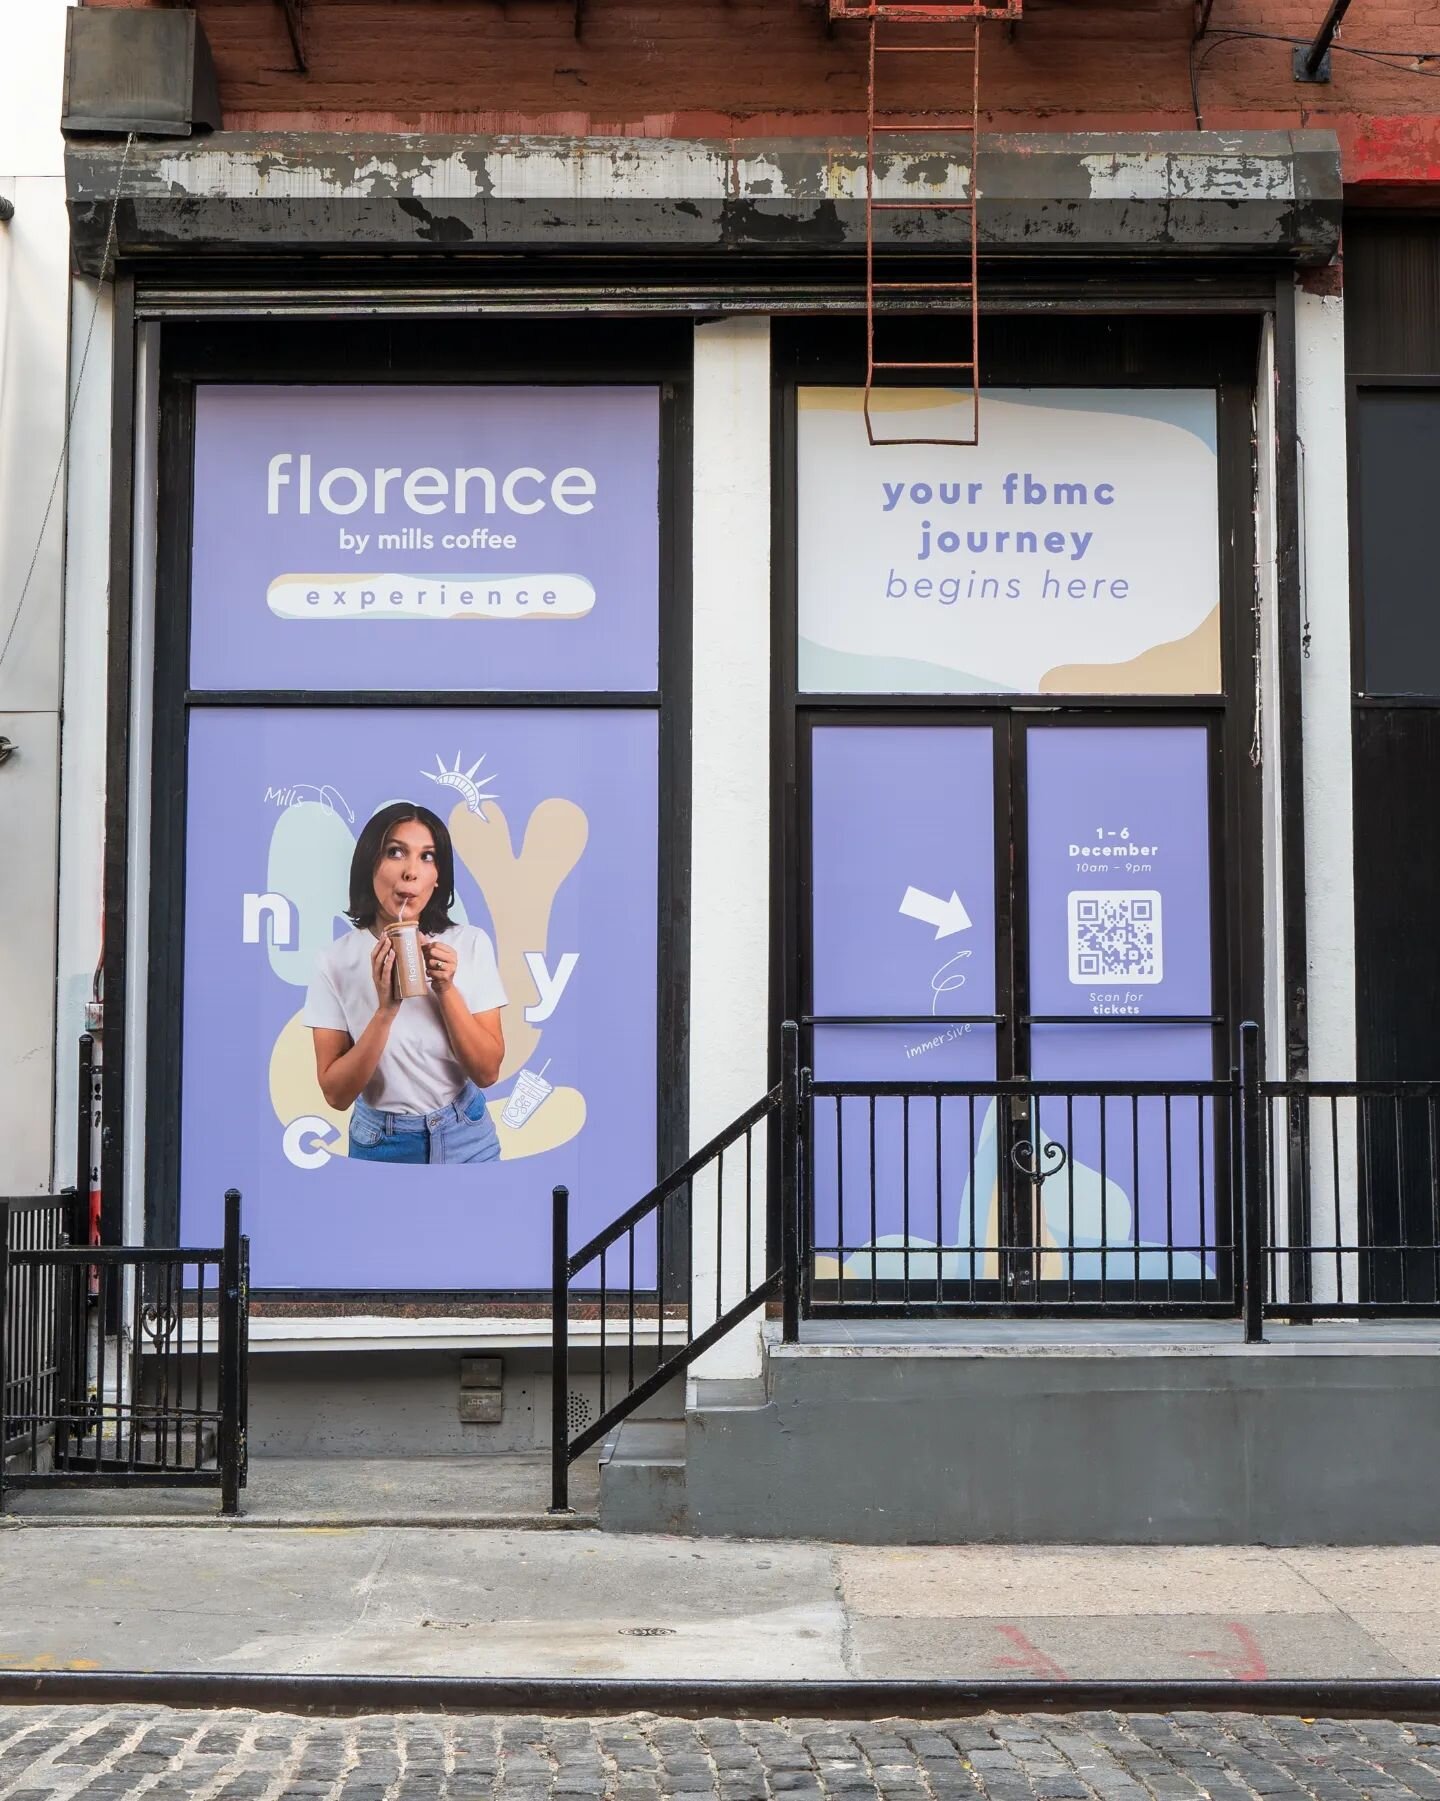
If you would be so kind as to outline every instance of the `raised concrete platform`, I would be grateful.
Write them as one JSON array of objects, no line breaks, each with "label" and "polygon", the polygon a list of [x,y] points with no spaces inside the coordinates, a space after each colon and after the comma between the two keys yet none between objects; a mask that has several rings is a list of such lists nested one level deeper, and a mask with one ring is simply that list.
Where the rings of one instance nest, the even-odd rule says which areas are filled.
[{"label": "raised concrete platform", "polygon": [[618,1435],[602,1472],[600,1515],[605,1528],[824,1539],[873,1544],[1417,1544],[1440,1534],[1440,1329],[1425,1324],[1272,1328],[1264,1345],[1245,1346],[1235,1326],[956,1321],[922,1325],[879,1320],[808,1325],[799,1344],[767,1343],[764,1381],[751,1385],[693,1383],[682,1437],[674,1427],[663,1443]]}]

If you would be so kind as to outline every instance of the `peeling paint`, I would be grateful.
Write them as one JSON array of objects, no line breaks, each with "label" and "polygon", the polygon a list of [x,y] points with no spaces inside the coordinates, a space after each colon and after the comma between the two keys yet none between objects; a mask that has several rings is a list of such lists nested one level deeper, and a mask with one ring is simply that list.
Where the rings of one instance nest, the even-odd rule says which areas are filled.
[{"label": "peeling paint", "polygon": [[420,200],[413,197],[398,197],[396,203],[400,211],[418,222],[419,228],[416,235],[424,241],[447,243],[472,242],[476,234],[464,221],[452,215],[432,214]]},{"label": "peeling paint", "polygon": [[1090,196],[1097,199],[1113,197],[1140,200],[1197,198],[1224,200],[1292,199],[1295,195],[1294,169],[1289,160],[1240,155],[1199,155],[1164,152],[1118,153],[1082,156],[1081,161],[1088,174]]},{"label": "peeling paint", "polygon": [[[219,133],[208,139],[132,147],[118,228],[122,253],[139,256],[164,250],[382,251],[409,246],[612,247],[663,253],[667,247],[788,247],[798,252],[852,250],[864,241],[865,147],[853,138],[665,140],[377,135],[358,141],[326,133]],[[997,133],[981,137],[980,243],[1062,253],[1088,249],[1154,255],[1267,255],[1326,262],[1338,242],[1341,197],[1338,144],[1330,133]],[[877,161],[875,195],[894,200],[968,201],[973,193],[970,159],[919,130],[889,142]],[[67,150],[67,186],[76,249],[83,268],[95,269],[120,153],[119,146],[77,140]],[[966,215],[941,210],[885,213],[882,238],[893,245],[952,247],[969,236]]]}]

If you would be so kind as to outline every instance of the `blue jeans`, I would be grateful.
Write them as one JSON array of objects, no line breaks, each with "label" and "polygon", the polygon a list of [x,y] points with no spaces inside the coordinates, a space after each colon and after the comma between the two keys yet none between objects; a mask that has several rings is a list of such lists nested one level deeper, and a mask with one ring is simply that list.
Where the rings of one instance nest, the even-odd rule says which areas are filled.
[{"label": "blue jeans", "polygon": [[500,1158],[500,1146],[495,1127],[486,1109],[484,1093],[470,1082],[457,1100],[441,1110],[426,1115],[379,1111],[357,1098],[349,1119],[349,1158],[391,1164],[454,1164],[488,1162]]}]

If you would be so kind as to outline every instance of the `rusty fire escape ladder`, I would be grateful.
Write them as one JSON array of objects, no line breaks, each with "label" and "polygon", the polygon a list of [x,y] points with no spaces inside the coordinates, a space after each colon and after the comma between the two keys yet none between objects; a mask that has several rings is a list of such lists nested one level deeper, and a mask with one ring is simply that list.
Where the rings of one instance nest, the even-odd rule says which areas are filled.
[{"label": "rusty fire escape ladder", "polygon": [[[979,433],[977,172],[980,26],[978,18],[967,18],[968,32],[962,41],[918,44],[885,42],[883,30],[887,15],[877,6],[869,15],[866,163],[866,378],[863,413],[870,445],[897,444],[975,445]],[[912,55],[969,58],[969,117],[925,129],[928,138],[969,140],[969,180],[967,199],[877,199],[877,139],[888,134],[914,131],[915,127],[879,121],[880,75],[886,57]],[[876,214],[963,213],[969,226],[968,278],[960,279],[896,280],[877,270]],[[962,437],[899,437],[878,435],[871,407],[877,376],[924,371],[962,379],[953,385],[969,385],[971,429]],[[968,301],[968,355],[935,361],[900,360],[877,355],[877,315],[887,311],[888,296],[925,296],[938,303],[961,296]]]}]

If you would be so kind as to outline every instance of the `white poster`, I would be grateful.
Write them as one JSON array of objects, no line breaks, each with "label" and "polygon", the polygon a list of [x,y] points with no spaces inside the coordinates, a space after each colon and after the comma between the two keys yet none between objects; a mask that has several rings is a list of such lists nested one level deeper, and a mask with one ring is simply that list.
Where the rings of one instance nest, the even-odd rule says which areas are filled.
[{"label": "white poster", "polygon": [[[1012,389],[983,392],[979,446],[871,446],[866,438],[860,389],[810,387],[798,394],[799,679],[802,691],[828,693],[1204,694],[1221,688],[1215,395],[1212,390]],[[883,435],[934,438],[965,429],[971,400],[949,389],[907,389],[872,393],[872,412]]]}]

